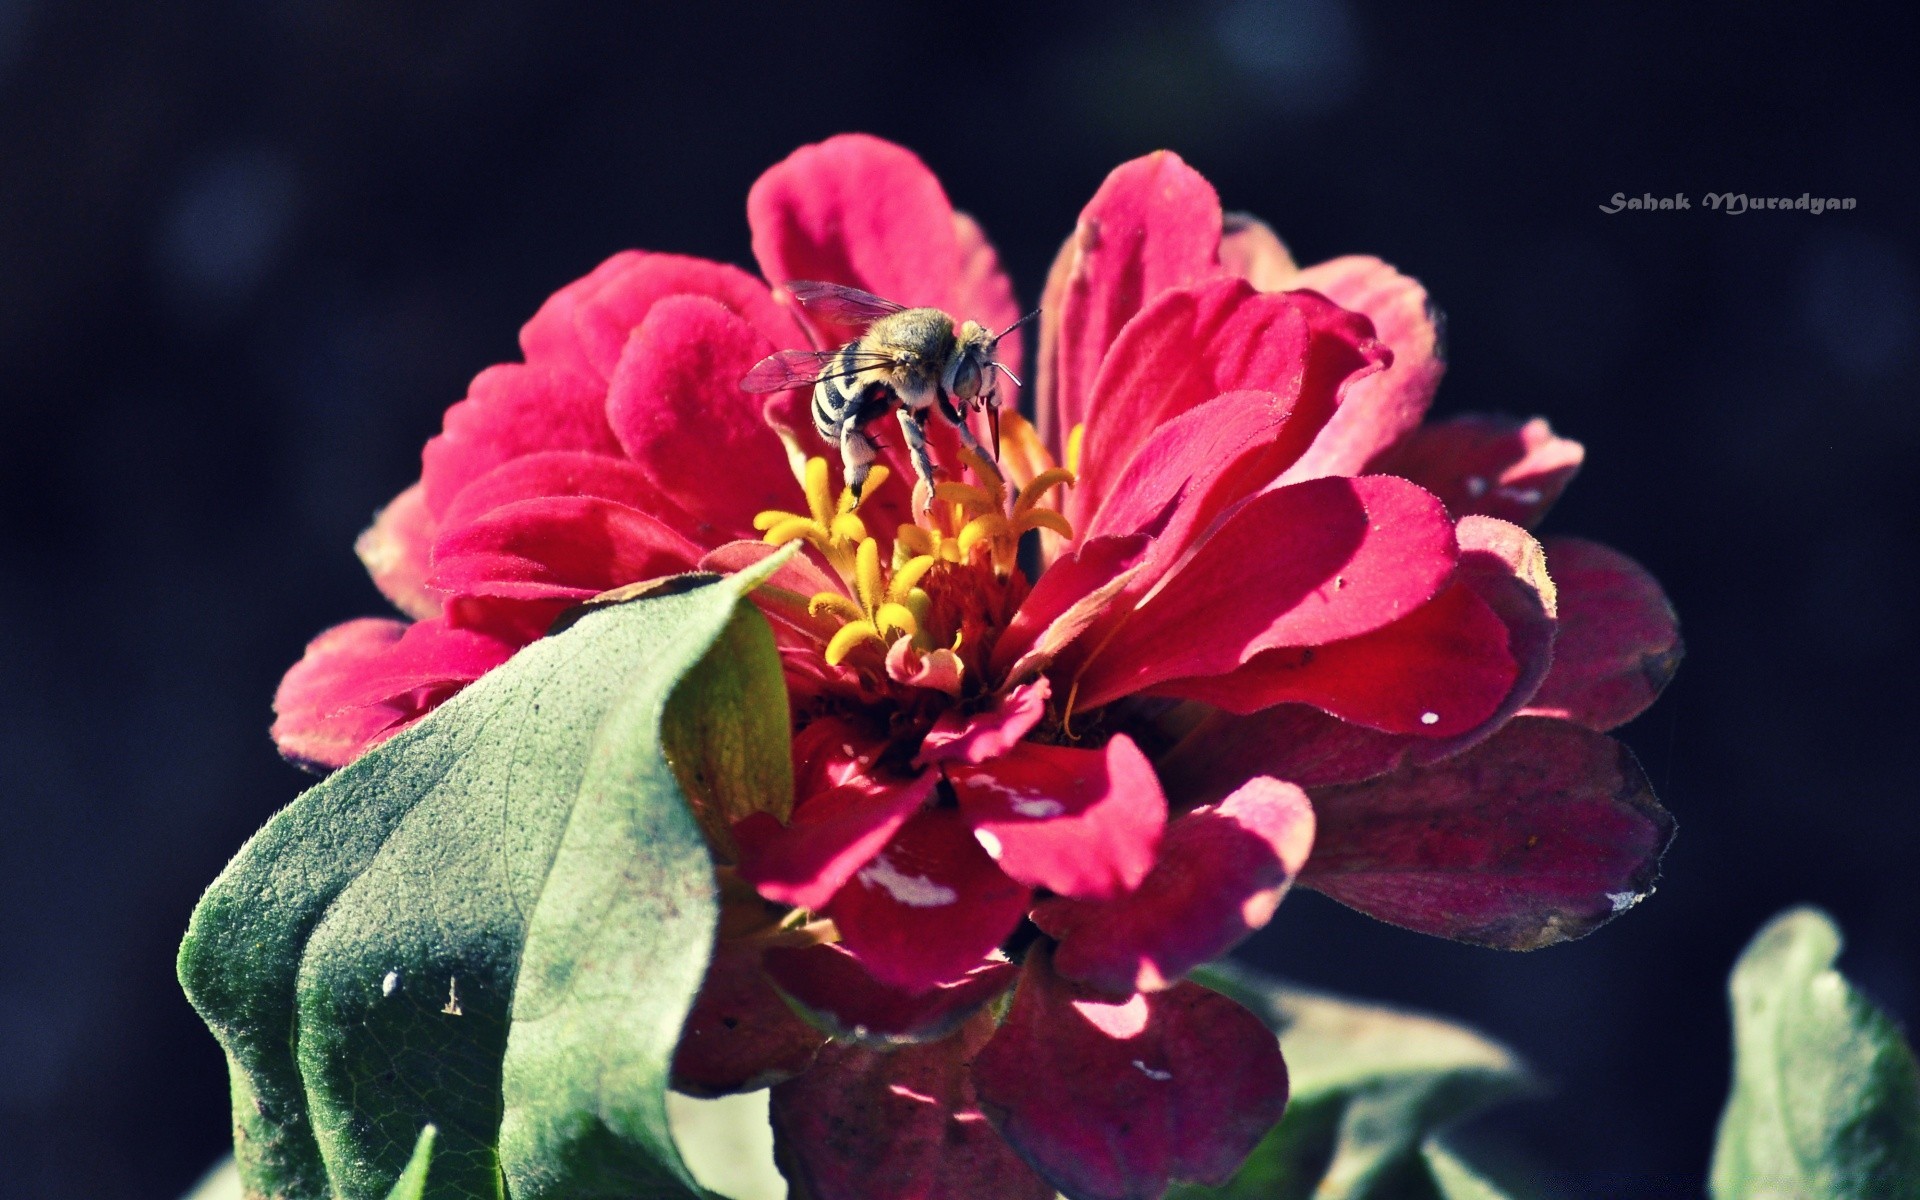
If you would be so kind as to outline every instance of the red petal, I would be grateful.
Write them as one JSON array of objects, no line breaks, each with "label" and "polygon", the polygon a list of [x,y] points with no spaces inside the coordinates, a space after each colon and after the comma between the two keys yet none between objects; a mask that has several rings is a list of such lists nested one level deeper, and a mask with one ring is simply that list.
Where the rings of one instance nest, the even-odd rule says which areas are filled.
[{"label": "red petal", "polygon": [[329,769],[342,766],[412,722],[510,656],[517,647],[481,633],[451,627],[437,618],[408,625],[386,619],[361,619],[332,628],[310,642],[302,659],[288,671],[275,694],[272,736],[283,754],[296,762]]},{"label": "red petal", "polygon": [[1011,681],[1045,669],[1060,652],[1105,615],[1117,597],[1139,573],[1151,540],[1144,535],[1122,537],[1088,537],[1046,568],[992,648],[992,674]]},{"label": "red petal", "polygon": [[805,503],[782,444],[762,417],[762,400],[739,390],[740,379],[776,347],[718,302],[694,295],[661,300],[631,337],[609,385],[607,414],[628,456],[697,524],[689,531],[702,545],[754,535],[754,514],[769,509],[795,510]]},{"label": "red petal", "polygon": [[[1340,390],[1350,379],[1377,370],[1386,357],[1365,320],[1311,294],[1259,293],[1243,279],[1226,279],[1163,293],[1120,331],[1095,381],[1079,467],[1079,481],[1070,496],[1066,514],[1078,529],[1087,525],[1111,492],[1136,471],[1135,452],[1166,422],[1225,392],[1248,390],[1275,394],[1277,414],[1286,417],[1288,436],[1267,455],[1265,484],[1296,459],[1334,412]],[[1108,524],[1106,532],[1132,532],[1132,528]]]},{"label": "red petal", "polygon": [[717,946],[698,996],[685,1023],[672,1062],[671,1086],[682,1093],[707,1097],[757,1090],[805,1071],[827,1036],[796,1015],[770,984],[761,967],[761,954],[753,945],[722,943]]},{"label": "red petal", "polygon": [[576,314],[581,300],[591,296],[610,281],[629,272],[648,256],[641,251],[621,251],[605,260],[587,275],[566,285],[549,297],[521,329],[519,340],[526,363],[588,377],[594,373],[582,346],[576,326]]},{"label": "red petal", "polygon": [[474,378],[466,398],[446,411],[442,433],[430,440],[424,449],[422,479],[428,511],[441,516],[464,487],[510,459],[546,450],[573,450],[618,457],[623,453],[605,417],[605,385],[594,376],[510,363],[489,368]]},{"label": "red petal", "polygon": [[1649,894],[1674,826],[1630,752],[1612,739],[1566,722],[1520,717],[1481,745],[1434,767],[1406,768],[1370,782],[1314,790],[1319,836],[1300,882],[1359,910],[1402,927],[1496,948],[1531,949],[1585,935]]},{"label": "red petal", "polygon": [[971,1057],[994,1029],[985,1014],[959,1035],[935,1043],[886,1051],[836,1044],[825,1047],[811,1071],[772,1090],[771,1115],[781,1169],[794,1183],[794,1195],[826,1200],[1054,1200],[1055,1192],[1026,1166],[979,1112],[967,1068]]},{"label": "red petal", "polygon": [[1298,786],[1256,776],[1222,801],[1187,812],[1168,824],[1156,866],[1134,893],[1105,903],[1058,899],[1043,900],[1031,914],[1042,930],[1062,941],[1054,962],[1061,974],[1116,993],[1167,988],[1193,968],[1221,956],[1267,921],[1307,858],[1314,839],[1314,812]]},{"label": "red petal", "polygon": [[1259,1019],[1230,999],[1193,984],[1119,1002],[1054,975],[1043,947],[1030,952],[1008,1020],[974,1061],[972,1075],[982,1106],[1009,1142],[1071,1200],[1157,1200],[1174,1178],[1217,1186],[1225,1182],[1281,1117],[1287,1098],[1287,1073],[1276,1040]]},{"label": "red petal", "polygon": [[1374,456],[1420,424],[1445,370],[1437,316],[1422,285],[1375,258],[1350,255],[1305,269],[1288,282],[1287,287],[1314,290],[1346,309],[1364,314],[1371,322],[1377,337],[1392,350],[1391,367],[1355,380],[1344,393],[1339,412],[1328,422],[1313,446],[1287,474],[1288,481],[1361,473]]},{"label": "red petal", "polygon": [[1457,548],[1453,526],[1437,499],[1402,480],[1378,476],[1319,480],[1262,493],[1238,506],[1134,615],[1119,637],[1091,662],[1081,680],[1080,700],[1088,709],[1168,679],[1227,673],[1260,651],[1277,647],[1316,646],[1376,630],[1432,599],[1453,572]]},{"label": "red petal", "polygon": [[1597,730],[1613,729],[1647,710],[1677,671],[1683,652],[1677,617],[1656,579],[1632,559],[1608,547],[1581,539],[1561,537],[1547,540],[1548,564],[1560,588],[1561,622],[1552,668],[1527,711],[1536,715],[1560,717]]},{"label": "red petal", "polygon": [[957,979],[974,968],[1012,932],[1025,914],[1030,892],[1003,874],[974,839],[966,823],[950,809],[927,809],[916,814],[834,897],[822,912],[835,921],[843,943],[879,981],[916,993]]},{"label": "red petal", "polygon": [[947,773],[966,821],[1002,871],[1017,881],[1062,895],[1090,899],[1108,899],[1137,888],[1153,865],[1167,817],[1167,805],[1150,763],[1126,735],[1116,734],[1101,751],[1025,743],[980,767],[948,766]]},{"label": "red petal", "polygon": [[735,834],[741,850],[740,875],[766,898],[806,909],[819,909],[886,846],[932,794],[938,775],[932,771],[903,782],[880,782],[868,777],[804,797],[790,825],[783,827],[769,814],[757,813],[736,825]]},{"label": "red petal", "polygon": [[377,514],[373,524],[358,537],[354,549],[378,589],[401,611],[414,619],[427,619],[441,614],[442,598],[425,586],[435,523],[425,504],[423,485],[417,483],[401,493]]},{"label": "red petal", "polygon": [[581,600],[624,585],[689,570],[701,556],[700,548],[650,514],[595,496],[558,496],[520,501],[497,508],[477,519],[442,532],[434,548],[435,567],[429,583],[437,589],[451,593],[529,600]]},{"label": "red petal", "polygon": [[1044,715],[1051,685],[1043,678],[1011,690],[983,711],[969,715],[953,708],[941,716],[926,736],[914,762],[917,767],[941,763],[981,764],[1010,752]]},{"label": "red petal", "polygon": [[981,1007],[1012,986],[1019,969],[1005,960],[986,961],[956,980],[917,994],[890,987],[873,978],[846,949],[825,943],[807,948],[776,948],[766,952],[766,971],[783,992],[802,1005],[839,1039],[849,1039],[879,1046],[944,1039]]},{"label": "red petal", "polygon": [[579,294],[571,319],[580,355],[599,379],[610,380],[631,335],[658,302],[672,296],[695,295],[713,299],[744,319],[777,348],[797,346],[802,342],[799,329],[789,314],[775,302],[766,284],[734,266],[671,254],[644,253],[625,260],[622,269],[609,273],[598,286]]},{"label": "red petal", "polygon": [[962,252],[953,210],[937,178],[910,150],[868,135],[850,133],[801,148],[762,175],[749,192],[748,211],[754,253],[766,278],[780,285],[802,279],[853,285],[905,305],[947,308],[953,300]]},{"label": "red petal", "polygon": [[1545,420],[1537,418],[1525,423],[1501,417],[1465,416],[1420,427],[1383,454],[1368,469],[1407,477],[1441,497],[1455,515],[1484,514],[1531,528],[1540,521],[1579,469],[1585,453],[1580,443],[1555,436]]},{"label": "red petal", "polygon": [[439,527],[443,530],[470,523],[495,510],[521,501],[557,497],[596,497],[657,515],[678,526],[691,523],[661,494],[643,470],[625,459],[578,451],[541,451],[510,459],[463,487],[445,508]]},{"label": "red petal", "polygon": [[1225,216],[1219,252],[1222,269],[1232,276],[1246,279],[1263,293],[1293,288],[1300,271],[1287,248],[1270,227],[1256,218],[1244,213],[1230,213]]},{"label": "red petal", "polygon": [[1087,419],[1093,381],[1121,328],[1162,292],[1220,276],[1218,253],[1222,219],[1218,199],[1211,185],[1172,152],[1160,151],[1121,165],[1110,174],[1083,211],[1050,276],[1042,310],[1037,410],[1040,435],[1058,452],[1071,428]]}]

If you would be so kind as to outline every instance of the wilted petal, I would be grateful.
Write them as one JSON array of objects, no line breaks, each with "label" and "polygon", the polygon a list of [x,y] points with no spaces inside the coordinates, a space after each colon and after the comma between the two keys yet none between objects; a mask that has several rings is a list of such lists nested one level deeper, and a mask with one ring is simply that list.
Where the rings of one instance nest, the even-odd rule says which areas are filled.
[{"label": "wilted petal", "polygon": [[1037,946],[1028,956],[1011,1013],[973,1064],[972,1076],[982,1106],[1009,1142],[1070,1200],[1156,1200],[1176,1178],[1217,1186],[1224,1183],[1282,1116],[1287,1096],[1287,1073],[1276,1040],[1260,1020],[1230,999],[1193,984],[1121,1000],[1062,979],[1050,967],[1045,949]]},{"label": "wilted petal", "polygon": [[722,942],[716,947],[700,991],[684,1026],[672,1061],[671,1086],[686,1094],[709,1097],[766,1088],[805,1070],[827,1037],[794,1013],[769,982],[761,967],[761,952],[752,944]]},{"label": "wilted petal", "polygon": [[1519,717],[1481,745],[1437,765],[1405,768],[1369,782],[1314,790],[1319,835],[1300,882],[1383,921],[1461,941],[1507,949],[1530,949],[1582,936],[1648,895],[1674,826],[1629,750],[1607,737],[1564,721]]},{"label": "wilted petal", "polygon": [[338,768],[425,714],[448,697],[511,656],[517,646],[479,632],[453,628],[439,617],[411,624],[371,618],[348,622],[327,631],[309,643],[303,658],[286,673],[275,695],[272,735],[282,754],[294,761],[318,768]]},{"label": "wilted petal", "polygon": [[510,459],[542,451],[581,451],[619,458],[623,452],[606,419],[604,382],[594,376],[538,366],[507,364],[488,368],[473,379],[466,398],[446,411],[442,432],[428,442],[423,452],[422,484],[429,512],[441,517],[463,488]]},{"label": "wilted petal", "polygon": [[824,1048],[811,1071],[772,1090],[771,1108],[778,1158],[797,1195],[823,1200],[1051,1200],[1055,1191],[1028,1168],[979,1112],[967,1067],[994,1027],[985,1015],[959,1034],[939,1042],[884,1051],[837,1043]]},{"label": "wilted petal", "polygon": [[1160,293],[1220,276],[1218,253],[1222,223],[1218,197],[1211,185],[1173,152],[1159,151],[1116,167],[1088,203],[1053,268],[1042,303],[1037,411],[1041,436],[1058,453],[1071,429],[1088,418],[1093,381],[1121,328]]},{"label": "wilted petal", "polygon": [[1081,679],[1080,702],[1090,708],[1169,679],[1224,674],[1261,651],[1278,647],[1315,646],[1377,630],[1431,600],[1453,573],[1457,549],[1453,525],[1435,498],[1401,479],[1377,477],[1322,479],[1264,492],[1237,506],[1140,608],[1112,644],[1091,661]]},{"label": "wilted petal", "polygon": [[925,772],[908,781],[882,782],[866,777],[806,796],[796,809],[791,824],[782,827],[770,814],[755,814],[736,825],[734,833],[741,850],[740,875],[767,898],[802,908],[818,909],[878,854],[930,797],[938,778],[935,772]]},{"label": "wilted petal", "polygon": [[629,340],[610,382],[607,401],[609,419],[627,455],[695,524],[689,532],[703,544],[755,536],[753,517],[763,510],[796,510],[805,503],[782,444],[763,419],[761,398],[741,391],[740,380],[776,347],[715,300],[694,296],[671,297],[656,304]]},{"label": "wilted petal", "polygon": [[426,587],[435,522],[425,503],[424,488],[418,482],[402,492],[376,515],[374,522],[357,538],[354,549],[378,589],[402,612],[415,619],[425,619],[440,615],[443,599]]},{"label": "wilted petal", "polygon": [[822,911],[836,923],[844,946],[880,981],[908,991],[923,991],[956,980],[975,967],[1011,933],[1025,914],[1030,890],[1008,878],[983,851],[960,816],[949,809],[925,809],[910,819],[884,849],[857,871]]},{"label": "wilted petal", "polygon": [[953,708],[939,718],[925,738],[915,762],[916,767],[942,763],[980,764],[1012,751],[1044,715],[1050,691],[1050,683],[1043,678],[1013,689],[979,712],[968,714]]},{"label": "wilted petal", "polygon": [[1314,839],[1314,814],[1304,793],[1293,784],[1256,776],[1222,801],[1183,814],[1167,825],[1156,864],[1136,892],[1106,902],[1048,898],[1036,906],[1031,917],[1042,930],[1061,940],[1054,966],[1061,974],[1116,993],[1168,988],[1189,970],[1222,955],[1267,921],[1307,858]]},{"label": "wilted petal", "polygon": [[977,768],[951,764],[946,770],[964,816],[982,847],[1016,881],[1066,896],[1105,900],[1137,888],[1153,866],[1168,808],[1151,765],[1127,735],[1117,734],[1099,751],[1024,742]]},{"label": "wilted petal", "polygon": [[[1078,468],[1079,479],[1066,511],[1077,528],[1086,525],[1121,481],[1135,474],[1134,455],[1166,422],[1227,391],[1271,392],[1276,408],[1287,417],[1288,438],[1275,447],[1262,484],[1270,481],[1303,452],[1334,412],[1343,384],[1379,368],[1387,356],[1364,319],[1309,293],[1258,293],[1243,279],[1225,279],[1162,293],[1121,330],[1096,379]],[[1132,532],[1111,524],[1108,532]]]},{"label": "wilted petal", "polygon": [[1012,986],[1019,969],[1003,958],[986,961],[954,980],[916,994],[889,986],[872,977],[851,953],[836,945],[826,944],[803,948],[774,948],[765,954],[766,971],[775,984],[836,1037],[880,1046],[930,1041],[948,1036],[981,1007]]},{"label": "wilted petal", "polygon": [[1684,650],[1676,616],[1658,582],[1634,560],[1604,545],[1576,538],[1560,537],[1547,539],[1547,562],[1560,587],[1561,624],[1552,667],[1527,712],[1567,719],[1596,730],[1612,729],[1630,720],[1650,706],[1677,671]]},{"label": "wilted petal", "polygon": [[1289,288],[1310,289],[1369,319],[1378,338],[1392,350],[1392,363],[1388,369],[1356,379],[1346,390],[1339,409],[1314,444],[1286,474],[1289,481],[1361,473],[1374,456],[1420,424],[1444,372],[1439,319],[1422,285],[1374,257],[1348,256],[1306,268],[1287,283]]},{"label": "wilted petal", "polygon": [[1421,426],[1377,458],[1368,470],[1404,476],[1440,496],[1456,516],[1481,513],[1526,527],[1536,526],[1577,472],[1585,456],[1581,443],[1556,436],[1543,418],[1522,422],[1510,418],[1468,415]]}]

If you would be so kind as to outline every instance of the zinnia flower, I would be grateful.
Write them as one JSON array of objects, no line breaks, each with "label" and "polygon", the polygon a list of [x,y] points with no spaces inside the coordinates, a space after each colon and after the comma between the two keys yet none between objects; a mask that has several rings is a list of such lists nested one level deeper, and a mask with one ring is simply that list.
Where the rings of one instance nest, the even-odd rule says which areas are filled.
[{"label": "zinnia flower", "polygon": [[422,478],[384,510],[358,547],[379,588],[412,620],[355,620],[316,638],[277,695],[276,741],[296,761],[335,768],[419,718],[593,596],[679,572],[736,569],[800,544],[755,597],[774,628],[792,702],[795,796],[733,825],[706,816],[725,906],[713,963],[675,1060],[676,1086],[706,1095],[769,1085],[783,1161],[820,1200],[859,1196],[1157,1197],[1172,1179],[1222,1183],[1282,1112],[1287,1080],[1273,1037],[1247,1010],[1183,978],[1263,925],[1295,880],[1391,922],[1463,940],[1522,949],[1583,934],[1645,895],[1672,827],[1625,750],[1601,735],[1651,704],[1680,654],[1672,612],[1646,572],[1604,546],[1529,535],[1580,463],[1581,449],[1536,421],[1422,421],[1443,370],[1435,321],[1420,285],[1370,257],[1299,269],[1265,225],[1225,217],[1209,184],[1169,152],[1118,167],[1084,210],[1046,284],[1032,425],[1008,409],[998,464],[963,452],[951,428],[932,422],[938,486],[916,497],[900,446],[888,446],[859,500],[840,489],[801,392],[750,397],[739,380],[770,353],[846,340],[792,303],[782,284],[824,280],[1005,328],[1019,313],[991,246],[911,153],[850,135],[801,149],[760,179],[747,204],[762,281],[730,266],[661,254],[623,253],[554,295],[521,331],[524,360],[483,371],[424,452]]}]

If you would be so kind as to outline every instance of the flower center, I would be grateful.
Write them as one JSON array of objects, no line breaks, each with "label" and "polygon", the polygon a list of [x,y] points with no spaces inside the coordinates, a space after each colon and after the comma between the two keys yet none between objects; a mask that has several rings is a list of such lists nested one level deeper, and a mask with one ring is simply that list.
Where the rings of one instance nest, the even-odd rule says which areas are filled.
[{"label": "flower center", "polygon": [[918,520],[891,529],[885,552],[862,512],[887,479],[887,468],[875,466],[858,500],[847,491],[832,495],[829,463],[821,456],[807,459],[801,480],[810,511],[801,514],[770,509],[755,516],[754,525],[773,546],[801,539],[814,547],[845,584],[845,591],[823,591],[810,598],[809,613],[834,626],[822,652],[827,663],[890,675],[898,682],[934,686],[958,695],[962,676],[980,674],[984,636],[1004,623],[1025,587],[1023,577],[1016,582],[1019,541],[1029,530],[1046,529],[1071,540],[1072,527],[1059,511],[1039,504],[1054,487],[1074,482],[1072,473],[1058,468],[1045,469],[1015,492],[995,465],[969,450],[961,452],[975,482],[943,481],[934,486],[931,496],[917,483],[912,504]]}]

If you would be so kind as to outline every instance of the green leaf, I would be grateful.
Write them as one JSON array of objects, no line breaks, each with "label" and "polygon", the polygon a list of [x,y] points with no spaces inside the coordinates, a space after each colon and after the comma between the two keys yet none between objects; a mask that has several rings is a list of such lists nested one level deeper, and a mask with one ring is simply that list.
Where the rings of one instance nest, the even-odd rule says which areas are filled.
[{"label": "green leaf", "polygon": [[424,1196],[437,1132],[434,1126],[428,1125],[421,1130],[412,1155],[388,1195],[387,1200],[421,1200]]},{"label": "green leaf", "polygon": [[633,601],[591,609],[570,627],[528,647],[420,722],[299,797],[248,843],[201,900],[181,950],[180,980],[228,1054],[233,1086],[237,1160],[250,1192],[273,1197],[378,1200],[410,1162],[421,1126],[438,1127],[430,1197],[683,1196],[697,1193],[669,1135],[663,1095],[674,1041],[704,974],[717,913],[711,858],[682,780],[705,815],[756,803],[778,813],[791,803],[785,692],[769,627],[743,595],[781,560],[724,580],[690,576]]},{"label": "green leaf", "polygon": [[1231,1200],[1336,1200],[1411,1196],[1444,1197],[1430,1177],[1422,1149],[1431,1133],[1499,1101],[1533,1090],[1531,1074],[1510,1051],[1461,1026],[1400,1010],[1354,1003],[1308,990],[1282,986],[1239,966],[1223,962],[1194,973],[1193,979],[1241,1002],[1278,1032],[1290,1072],[1291,1096],[1285,1117],[1254,1151],[1235,1177],[1219,1190],[1188,1185],[1172,1194],[1188,1200],[1219,1196]]},{"label": "green leaf", "polygon": [[1920,1069],[1895,1024],[1849,985],[1833,967],[1841,947],[1841,935],[1829,917],[1813,908],[1784,912],[1758,933],[1737,962],[1730,984],[1734,1029],[1734,1074],[1731,1094],[1719,1126],[1710,1182],[1716,1200],[1864,1200],[1920,1197]]},{"label": "green leaf", "polygon": [[239,1174],[233,1159],[229,1157],[212,1168],[182,1200],[243,1200],[244,1194]]},{"label": "green leaf", "polygon": [[1441,1200],[1510,1200],[1511,1193],[1497,1186],[1477,1169],[1469,1165],[1439,1139],[1430,1137],[1423,1146],[1422,1155],[1436,1195]]}]

